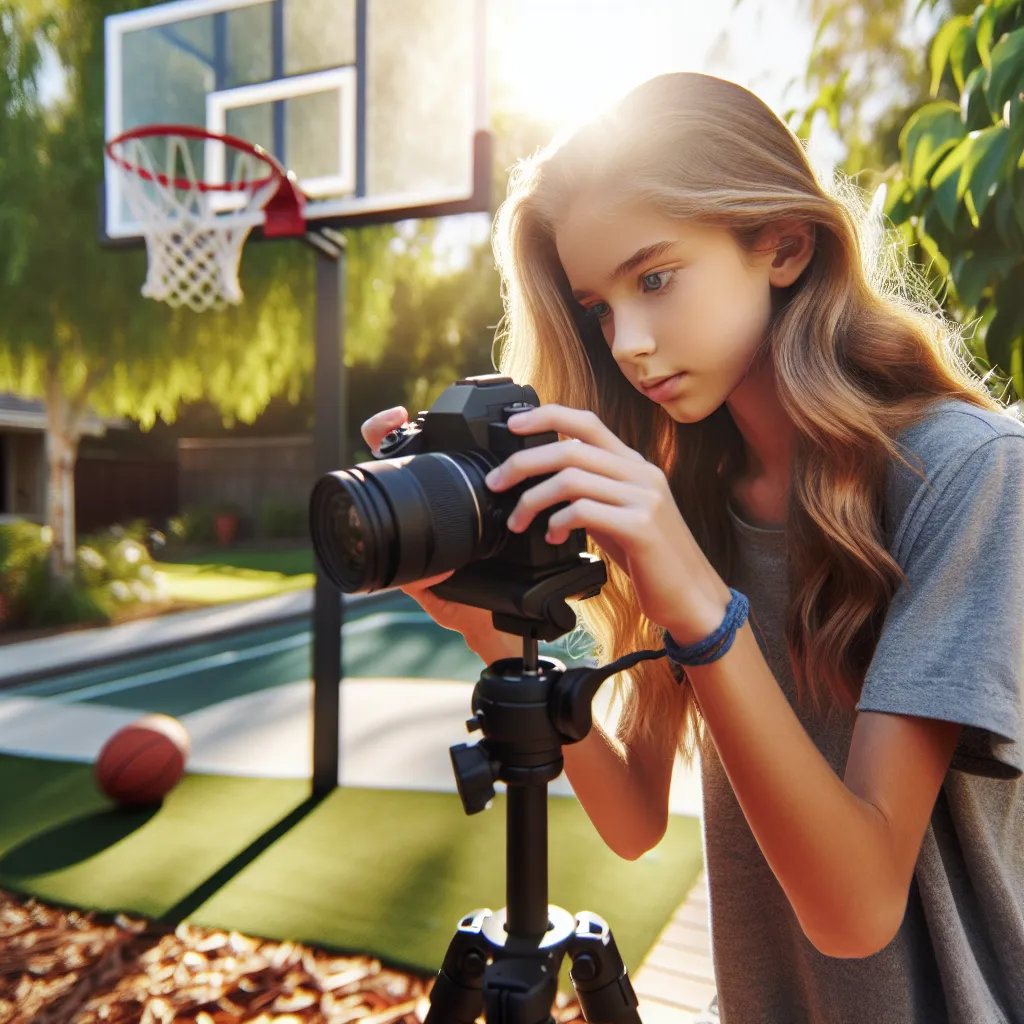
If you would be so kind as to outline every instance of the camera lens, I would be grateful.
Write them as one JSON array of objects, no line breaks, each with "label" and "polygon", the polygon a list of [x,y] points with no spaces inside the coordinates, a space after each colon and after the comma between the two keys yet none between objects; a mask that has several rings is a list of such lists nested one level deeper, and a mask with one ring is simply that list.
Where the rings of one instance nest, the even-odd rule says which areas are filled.
[{"label": "camera lens", "polygon": [[310,498],[310,530],[315,552],[327,576],[345,593],[370,592],[433,576],[496,553],[509,537],[503,527],[509,511],[507,497],[491,492],[482,479],[497,463],[484,452],[433,453],[359,464],[351,469],[330,473],[317,481]]},{"label": "camera lens", "polygon": [[346,577],[357,579],[366,573],[366,542],[364,534],[364,526],[358,511],[353,503],[349,494],[342,490],[333,495],[330,500],[331,533],[339,541],[338,556]]}]

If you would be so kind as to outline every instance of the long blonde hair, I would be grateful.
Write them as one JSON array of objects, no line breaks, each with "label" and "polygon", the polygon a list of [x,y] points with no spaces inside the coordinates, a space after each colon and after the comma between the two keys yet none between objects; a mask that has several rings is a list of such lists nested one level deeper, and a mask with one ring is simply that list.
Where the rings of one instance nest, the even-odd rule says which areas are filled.
[{"label": "long blonde hair", "polygon": [[[497,370],[535,388],[541,401],[593,410],[618,437],[664,471],[684,519],[715,569],[728,581],[736,544],[725,504],[745,460],[742,438],[726,404],[700,422],[682,425],[637,391],[622,374],[603,339],[582,328],[554,244],[555,231],[576,190],[598,182],[623,197],[649,203],[665,215],[726,229],[748,251],[762,228],[786,217],[814,226],[815,250],[806,270],[778,304],[758,357],[771,361],[777,392],[797,434],[786,532],[792,578],[785,637],[800,700],[808,691],[817,710],[823,696],[850,710],[857,700],[888,604],[904,576],[884,543],[881,518],[887,462],[904,458],[893,437],[939,397],[957,397],[981,408],[1005,412],[961,350],[959,328],[924,298],[928,287],[868,214],[858,189],[839,174],[829,190],[819,181],[799,140],[765,103],[742,86],[715,77],[683,73],[657,76],[635,89],[599,118],[516,165],[494,225],[494,251],[501,276],[505,315],[495,342]],[[677,685],[667,659],[643,661],[614,680],[623,703],[617,734],[628,747],[649,740],[690,760],[704,730],[690,684]],[[609,580],[599,596],[572,603],[601,663],[662,644],[662,628],[643,617],[628,577],[590,538],[588,548],[607,562]]]}]

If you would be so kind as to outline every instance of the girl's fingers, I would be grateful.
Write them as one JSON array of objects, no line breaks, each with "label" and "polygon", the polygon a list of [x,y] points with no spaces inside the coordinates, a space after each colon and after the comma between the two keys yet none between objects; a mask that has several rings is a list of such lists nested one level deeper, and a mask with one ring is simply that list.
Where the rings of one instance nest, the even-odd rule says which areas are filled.
[{"label": "girl's fingers", "polygon": [[364,422],[361,427],[361,435],[373,452],[377,452],[383,439],[390,431],[407,422],[407,412],[404,407],[399,406],[379,412]]},{"label": "girl's fingers", "polygon": [[449,572],[410,584],[404,585],[399,588],[416,602],[431,617],[449,602],[430,591],[430,587],[448,578],[454,570]]},{"label": "girl's fingers", "polygon": [[400,588],[411,596],[416,596],[421,592],[443,581],[451,576],[455,570],[453,570],[405,585]]}]

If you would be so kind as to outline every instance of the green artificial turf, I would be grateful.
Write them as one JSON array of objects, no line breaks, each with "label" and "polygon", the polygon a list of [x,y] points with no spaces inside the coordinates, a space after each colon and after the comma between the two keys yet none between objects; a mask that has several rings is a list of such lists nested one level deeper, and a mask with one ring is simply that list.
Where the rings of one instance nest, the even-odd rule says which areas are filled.
[{"label": "green artificial turf", "polygon": [[[376,956],[389,963],[431,973],[437,970],[460,918],[476,908],[500,909],[505,903],[505,801],[500,795],[488,811],[467,817],[456,794],[338,788],[317,804],[310,800],[308,781],[187,775],[158,810],[119,812],[94,789],[91,766],[0,755],[0,887],[62,904],[108,912],[119,910],[172,921],[187,918],[197,924]],[[662,843],[638,861],[625,861],[609,851],[574,798],[549,798],[549,901],[571,912],[589,910],[607,919],[628,969],[633,974],[698,875],[702,858],[699,820],[673,815]],[[565,963],[562,990],[568,989]]]},{"label": "green artificial turf", "polygon": [[161,551],[163,564],[175,564],[243,569],[294,576],[314,573],[315,566],[312,546],[285,546],[278,549],[247,548],[241,543],[239,546],[217,547],[178,556],[171,550]]},{"label": "green artificial turf", "polygon": [[156,562],[153,569],[162,574],[167,594],[174,600],[205,603],[211,605],[263,598],[314,586],[313,574],[292,575],[277,571],[245,568],[228,564],[184,564]]}]

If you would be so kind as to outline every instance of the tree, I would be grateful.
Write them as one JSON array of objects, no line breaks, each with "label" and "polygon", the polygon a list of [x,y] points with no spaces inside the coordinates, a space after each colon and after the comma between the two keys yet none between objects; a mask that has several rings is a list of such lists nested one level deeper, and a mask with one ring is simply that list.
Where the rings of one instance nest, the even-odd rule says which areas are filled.
[{"label": "tree", "polygon": [[841,166],[846,173],[871,179],[898,161],[898,135],[908,115],[927,98],[930,76],[919,38],[928,28],[921,16],[923,10],[933,24],[972,9],[976,0],[862,0],[854,5],[840,0],[800,0],[798,5],[816,28],[803,83],[814,98],[809,105],[790,109],[783,115],[801,138],[808,139],[817,114],[821,113],[848,150]]},{"label": "tree", "polygon": [[0,281],[10,285],[20,278],[26,260],[32,223],[31,207],[19,199],[19,191],[36,180],[39,172],[38,156],[43,120],[35,84],[41,60],[39,37],[45,37],[49,25],[40,20],[36,31],[29,30],[24,20],[4,4],[0,6],[0,60],[6,73],[0,77],[0,124],[2,128],[0,155],[0,246]]},{"label": "tree", "polygon": [[[899,228],[913,258],[925,267],[931,286],[951,316],[976,328],[966,340],[977,365],[996,394],[1024,397],[1020,344],[1024,323],[1014,296],[1022,281],[1020,265],[1024,202],[1018,159],[1024,146],[1019,114],[1022,74],[1021,45],[1017,38],[1022,16],[1019,0],[916,0],[865,0],[865,4],[849,5],[832,0],[804,0],[809,12],[820,21],[805,81],[819,92],[809,108],[787,112],[798,133],[806,138],[814,116],[822,111],[849,146],[842,170],[860,177],[870,190],[880,183],[887,185],[886,213]],[[927,8],[940,17],[924,50],[895,43],[898,27]],[[874,118],[863,116],[868,105],[875,106]]]},{"label": "tree", "polygon": [[[890,182],[886,212],[951,288],[950,300],[963,320],[978,322],[974,350],[996,374],[1007,378],[1018,399],[1024,396],[1024,160],[1024,0],[984,0],[971,14],[951,16],[938,31],[929,53],[932,100],[913,112],[900,133],[900,167]],[[959,93],[958,103],[939,97],[940,88],[951,79]]]},{"label": "tree", "polygon": [[[51,567],[54,579],[69,580],[75,553],[72,483],[82,422],[88,410],[135,419],[147,431],[159,416],[172,423],[180,403],[205,398],[217,405],[226,422],[252,422],[274,395],[285,394],[295,401],[312,371],[313,255],[300,243],[247,246],[242,267],[243,305],[220,312],[199,315],[140,298],[139,289],[145,276],[145,253],[101,250],[96,239],[96,200],[103,172],[103,15],[142,5],[136,0],[106,0],[88,5],[67,0],[0,0],[0,44],[4,45],[0,84],[0,222],[10,236],[0,263],[0,389],[45,399],[47,410],[47,521],[53,532]],[[383,227],[350,232],[348,330],[350,361],[372,352],[388,328],[393,279],[388,249],[395,230]],[[64,98],[46,110],[39,101],[37,86],[41,48],[49,45],[65,71]]]}]

